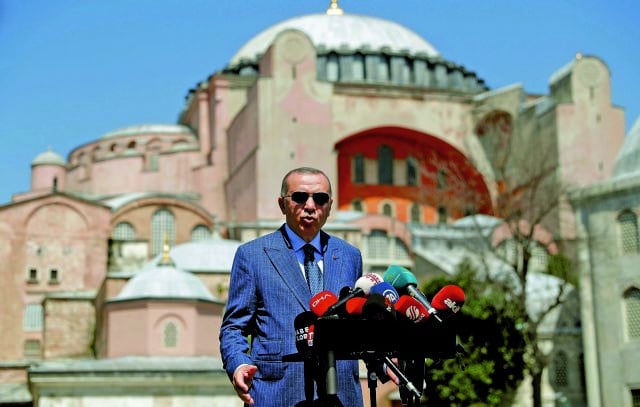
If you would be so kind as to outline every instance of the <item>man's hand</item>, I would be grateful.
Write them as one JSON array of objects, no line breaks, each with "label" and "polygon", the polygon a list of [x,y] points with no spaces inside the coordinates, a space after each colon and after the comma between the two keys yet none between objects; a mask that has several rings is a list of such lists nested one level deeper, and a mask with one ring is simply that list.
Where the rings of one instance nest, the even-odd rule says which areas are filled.
[{"label": "man's hand", "polygon": [[254,400],[249,393],[250,388],[252,383],[253,377],[257,371],[257,366],[253,365],[240,365],[235,371],[233,375],[233,385],[237,394],[243,402],[250,405],[254,404]]},{"label": "man's hand", "polygon": [[[394,371],[390,369],[388,365],[385,364],[386,369],[386,373],[390,380],[394,382],[397,386],[398,385],[400,384],[400,380],[394,372]],[[390,360],[397,366],[398,362],[397,358],[394,358]]]}]

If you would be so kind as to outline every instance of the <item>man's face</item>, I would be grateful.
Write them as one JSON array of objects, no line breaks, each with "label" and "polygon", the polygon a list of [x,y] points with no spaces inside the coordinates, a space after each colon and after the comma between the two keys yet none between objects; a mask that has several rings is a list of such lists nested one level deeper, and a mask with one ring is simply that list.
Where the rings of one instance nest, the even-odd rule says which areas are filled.
[{"label": "man's face", "polygon": [[[315,202],[312,196],[313,193],[324,193],[329,194],[329,184],[327,179],[321,174],[315,174],[293,173],[287,179],[287,197],[279,197],[278,202],[282,212],[285,216],[287,225],[298,235],[308,242],[320,231],[330,213],[331,207],[333,200],[330,198],[325,204],[319,204]],[[305,202],[301,203],[295,202],[291,195],[296,192],[303,192],[308,193],[308,197]]]}]

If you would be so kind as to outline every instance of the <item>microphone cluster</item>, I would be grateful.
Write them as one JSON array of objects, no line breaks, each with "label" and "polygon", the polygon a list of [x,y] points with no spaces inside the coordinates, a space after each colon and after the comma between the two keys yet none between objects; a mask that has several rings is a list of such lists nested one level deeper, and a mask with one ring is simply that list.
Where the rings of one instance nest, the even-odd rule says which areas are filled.
[{"label": "microphone cluster", "polygon": [[340,291],[339,296],[329,291],[323,291],[315,295],[310,302],[310,311],[306,311],[298,315],[294,322],[296,333],[296,344],[298,351],[309,350],[313,345],[313,336],[314,324],[317,318],[350,318],[372,320],[404,320],[416,323],[422,323],[432,318],[440,322],[458,313],[465,302],[465,295],[463,290],[455,285],[447,285],[434,295],[431,301],[417,288],[417,280],[413,273],[401,266],[390,265],[382,277],[374,273],[365,274],[356,281],[353,288],[345,287]]}]

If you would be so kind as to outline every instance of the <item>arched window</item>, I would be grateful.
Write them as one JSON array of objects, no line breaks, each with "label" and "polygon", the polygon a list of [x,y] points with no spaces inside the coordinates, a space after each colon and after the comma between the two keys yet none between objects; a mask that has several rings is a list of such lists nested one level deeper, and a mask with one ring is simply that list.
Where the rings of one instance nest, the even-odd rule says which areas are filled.
[{"label": "arched window", "polygon": [[558,351],[554,356],[552,366],[554,382],[556,386],[564,387],[568,386],[569,382],[568,375],[568,359],[566,353],[562,351]]},{"label": "arched window", "polygon": [[173,348],[177,347],[178,343],[178,328],[174,322],[167,322],[164,327],[164,334],[163,343],[165,348]]},{"label": "arched window", "polygon": [[393,216],[393,208],[391,204],[389,203],[384,203],[382,206],[382,214],[386,216]]},{"label": "arched window", "polygon": [[629,210],[621,212],[618,217],[618,221],[620,233],[620,245],[622,254],[636,253],[639,251],[638,230],[638,223],[636,214]]},{"label": "arched window", "polygon": [[630,340],[640,340],[640,289],[634,287],[628,290],[627,291],[624,296],[624,303],[627,334],[627,338]]},{"label": "arched window", "polygon": [[112,232],[112,239],[122,241],[130,241],[136,239],[136,233],[135,229],[131,223],[124,221],[126,222],[121,222],[117,224],[114,228]]},{"label": "arched window", "polygon": [[365,167],[364,156],[361,154],[356,154],[353,158],[353,182],[356,183],[361,184],[365,183]]},{"label": "arched window", "polygon": [[338,54],[332,53],[328,55],[326,64],[327,74],[326,76],[328,81],[334,82],[339,80],[340,76],[339,75],[339,63]]},{"label": "arched window", "polygon": [[196,241],[207,240],[207,239],[211,238],[211,232],[209,228],[205,225],[201,224],[199,224],[192,229],[191,234],[191,239],[192,241]]},{"label": "arched window", "polygon": [[168,240],[168,243],[171,247],[175,241],[175,219],[173,213],[166,209],[159,209],[153,214],[151,227],[152,231],[151,254],[154,256],[162,252],[165,233]]},{"label": "arched window", "polygon": [[387,233],[383,230],[372,230],[370,234],[367,239],[367,251],[370,258],[375,259],[385,259],[389,257],[389,245]]},{"label": "arched window", "polygon": [[354,200],[352,203],[353,210],[360,212],[363,212],[363,203],[362,201],[358,199],[359,200]]},{"label": "arched window", "polygon": [[37,331],[42,331],[44,318],[43,308],[41,304],[27,304],[24,311],[23,329],[28,332]]},{"label": "arched window", "polygon": [[394,260],[410,260],[409,251],[407,247],[403,241],[399,238],[395,237],[393,241],[393,247],[392,256]]},{"label": "arched window", "polygon": [[406,161],[406,184],[410,186],[418,186],[418,167],[417,160],[412,157],[408,157]]},{"label": "arched window", "polygon": [[438,223],[441,224],[446,224],[448,221],[448,211],[446,207],[441,206],[437,208],[438,218]]},{"label": "arched window", "polygon": [[414,223],[420,223],[421,221],[421,213],[419,204],[415,203],[411,206],[410,212],[411,222]]},{"label": "arched window", "polygon": [[353,56],[352,71],[352,79],[355,81],[363,81],[365,77],[365,69],[364,58],[363,54],[357,53]]},{"label": "arched window", "polygon": [[378,183],[382,185],[393,185],[393,150],[389,146],[385,145],[381,145],[378,150]]}]

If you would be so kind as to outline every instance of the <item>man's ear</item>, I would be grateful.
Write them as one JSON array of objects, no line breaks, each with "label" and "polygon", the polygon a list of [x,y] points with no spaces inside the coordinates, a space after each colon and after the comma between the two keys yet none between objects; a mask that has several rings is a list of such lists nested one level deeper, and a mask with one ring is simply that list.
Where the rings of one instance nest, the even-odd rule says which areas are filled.
[{"label": "man's ear", "polygon": [[282,197],[278,197],[278,204],[281,210],[281,213],[284,214],[285,214],[285,205],[284,198]]}]

